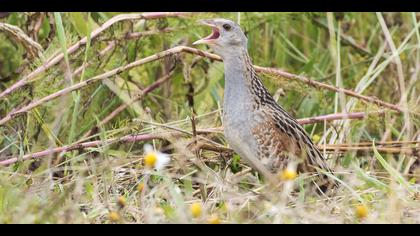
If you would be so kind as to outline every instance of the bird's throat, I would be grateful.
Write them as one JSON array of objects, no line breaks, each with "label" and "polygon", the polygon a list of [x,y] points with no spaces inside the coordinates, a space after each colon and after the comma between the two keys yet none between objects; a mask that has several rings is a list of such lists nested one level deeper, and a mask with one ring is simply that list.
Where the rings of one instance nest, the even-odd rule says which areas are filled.
[{"label": "bird's throat", "polygon": [[[251,82],[251,72],[248,63],[250,63],[249,57],[247,51],[238,52],[230,56],[224,58],[225,81],[224,100],[224,115],[227,120],[232,119],[239,120],[241,119],[240,114],[248,114],[250,109],[252,109]],[[247,119],[244,116],[243,119]]]}]

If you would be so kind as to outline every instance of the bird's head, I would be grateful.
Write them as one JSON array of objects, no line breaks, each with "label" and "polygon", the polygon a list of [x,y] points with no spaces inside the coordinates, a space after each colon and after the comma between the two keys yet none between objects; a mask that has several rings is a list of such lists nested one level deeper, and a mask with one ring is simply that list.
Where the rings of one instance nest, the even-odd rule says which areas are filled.
[{"label": "bird's head", "polygon": [[193,43],[193,45],[202,44],[206,44],[215,50],[215,52],[222,56],[230,55],[235,52],[239,51],[239,49],[247,49],[247,38],[241,29],[239,25],[234,22],[230,20],[224,19],[212,19],[208,20],[201,20],[200,23],[211,27],[213,32],[208,36],[197,41]]}]

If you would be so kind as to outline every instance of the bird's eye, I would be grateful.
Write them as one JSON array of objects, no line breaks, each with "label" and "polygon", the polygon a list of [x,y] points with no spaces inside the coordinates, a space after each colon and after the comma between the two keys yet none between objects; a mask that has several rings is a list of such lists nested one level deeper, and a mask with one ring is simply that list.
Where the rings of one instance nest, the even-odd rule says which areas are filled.
[{"label": "bird's eye", "polygon": [[232,27],[228,24],[224,24],[223,27],[225,30],[229,31],[231,28]]}]

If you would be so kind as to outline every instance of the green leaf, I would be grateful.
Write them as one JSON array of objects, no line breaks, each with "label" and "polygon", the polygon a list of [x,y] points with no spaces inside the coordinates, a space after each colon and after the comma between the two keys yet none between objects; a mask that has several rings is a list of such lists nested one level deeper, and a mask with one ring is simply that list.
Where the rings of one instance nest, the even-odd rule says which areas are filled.
[{"label": "green leaf", "polygon": [[33,115],[36,120],[41,126],[41,128],[47,136],[49,140],[55,143],[60,146],[63,146],[63,144],[54,133],[50,128],[45,122],[42,118],[37,108],[35,108],[32,112]]},{"label": "green leaf", "polygon": [[376,158],[384,168],[389,173],[391,177],[395,180],[401,185],[408,189],[409,190],[411,190],[409,184],[400,173],[389,164],[380,154],[377,150],[373,141],[372,145],[374,153]]},{"label": "green leaf", "polygon": [[64,27],[62,21],[61,14],[57,12],[55,12],[54,15],[57,32],[57,37],[58,35],[60,45],[67,65],[69,65],[69,60],[67,50],[67,44]]},{"label": "green leaf", "polygon": [[87,16],[85,14],[87,13],[77,12],[71,12],[69,13],[70,21],[73,26],[80,36],[84,37],[87,36],[88,32]]},{"label": "green leaf", "polygon": [[186,197],[187,196],[192,196],[193,190],[194,190],[193,187],[192,182],[190,178],[186,178],[182,180],[183,185]]},{"label": "green leaf", "polygon": [[48,16],[44,16],[44,18],[38,35],[39,39],[40,42],[48,37],[49,33],[50,33],[51,29],[48,18]]},{"label": "green leaf", "polygon": [[354,167],[356,171],[357,176],[365,181],[368,185],[384,191],[388,190],[390,188],[384,183],[383,183],[374,177],[369,175],[363,170],[357,166],[355,165]]},{"label": "green leaf", "polygon": [[108,154],[111,156],[117,157],[118,158],[125,157],[129,154],[128,153],[122,150],[114,150],[110,149],[109,151],[108,149]]},{"label": "green leaf", "polygon": [[302,69],[302,72],[306,74],[312,71],[313,68],[315,63],[319,58],[318,59],[318,55],[316,55],[312,57],[309,62],[308,61]]},{"label": "green leaf", "polygon": [[79,36],[84,37],[88,36],[90,33],[92,28],[94,28],[98,27],[98,26],[95,21],[91,18],[90,13],[80,12],[71,12],[69,13],[70,21],[71,23],[79,35]]},{"label": "green leaf", "polygon": [[232,159],[231,168],[232,172],[235,173],[239,172],[241,169],[239,163],[240,165],[240,159],[241,159],[239,155],[235,154]]},{"label": "green leaf", "polygon": [[364,201],[356,191],[346,183],[332,174],[322,169],[316,168],[320,173],[324,174],[329,177],[329,178],[334,180],[341,184],[342,186],[346,188],[352,193],[354,197],[358,199],[359,202],[364,203]]},{"label": "green leaf", "polygon": [[92,183],[90,182],[86,182],[85,185],[85,190],[86,194],[89,199],[93,199],[94,195],[94,187]]},{"label": "green leaf", "polygon": [[166,217],[172,219],[176,216],[175,211],[175,209],[168,204],[166,203],[162,204],[161,203],[161,208],[162,208]]}]

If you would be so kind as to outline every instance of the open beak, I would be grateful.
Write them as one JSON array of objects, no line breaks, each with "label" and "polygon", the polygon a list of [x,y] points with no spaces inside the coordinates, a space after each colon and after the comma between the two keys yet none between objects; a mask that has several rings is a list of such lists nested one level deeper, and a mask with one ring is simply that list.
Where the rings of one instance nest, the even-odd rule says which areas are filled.
[{"label": "open beak", "polygon": [[212,33],[208,36],[194,42],[193,45],[204,44],[211,44],[215,42],[219,37],[220,36],[220,32],[218,28],[215,24],[213,20],[200,20],[199,23],[212,27]]}]

